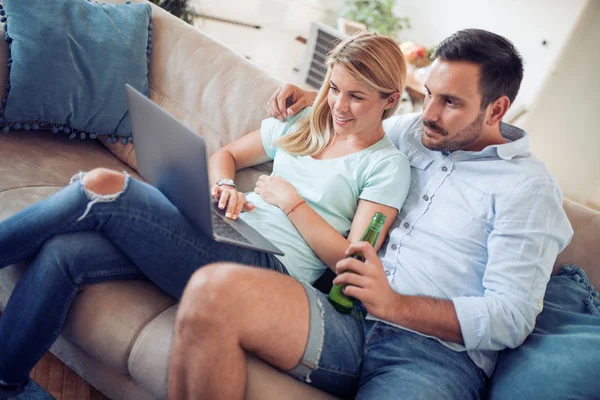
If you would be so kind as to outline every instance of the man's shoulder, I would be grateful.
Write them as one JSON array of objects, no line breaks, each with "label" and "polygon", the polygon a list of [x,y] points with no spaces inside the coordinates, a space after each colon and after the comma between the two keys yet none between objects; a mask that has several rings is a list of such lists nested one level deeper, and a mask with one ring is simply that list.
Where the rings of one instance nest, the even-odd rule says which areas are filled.
[{"label": "man's shoulder", "polygon": [[400,140],[407,135],[412,134],[417,134],[421,127],[421,113],[410,113],[412,114],[395,115],[383,121],[383,128],[387,135],[395,146],[399,147]]}]

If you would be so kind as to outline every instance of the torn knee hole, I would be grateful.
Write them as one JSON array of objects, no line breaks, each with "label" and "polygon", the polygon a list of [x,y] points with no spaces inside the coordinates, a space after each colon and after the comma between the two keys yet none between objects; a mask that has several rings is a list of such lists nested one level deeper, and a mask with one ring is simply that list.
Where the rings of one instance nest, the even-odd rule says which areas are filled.
[{"label": "torn knee hole", "polygon": [[112,195],[120,193],[125,188],[126,175],[118,172],[106,169],[95,169],[84,175],[82,179],[82,183],[85,190],[94,194],[102,196],[105,195]]}]

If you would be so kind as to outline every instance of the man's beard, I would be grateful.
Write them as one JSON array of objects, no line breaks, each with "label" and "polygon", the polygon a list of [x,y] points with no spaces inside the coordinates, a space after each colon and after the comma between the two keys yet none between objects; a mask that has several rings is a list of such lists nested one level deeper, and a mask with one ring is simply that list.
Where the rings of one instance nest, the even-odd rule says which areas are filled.
[{"label": "man's beard", "polygon": [[429,149],[435,151],[444,151],[451,152],[468,148],[480,138],[483,133],[483,121],[485,112],[483,109],[474,121],[469,125],[451,137],[448,137],[448,132],[429,120],[423,120],[423,126],[440,133],[444,136],[443,140],[434,143],[429,142],[423,128],[422,139],[423,145]]}]

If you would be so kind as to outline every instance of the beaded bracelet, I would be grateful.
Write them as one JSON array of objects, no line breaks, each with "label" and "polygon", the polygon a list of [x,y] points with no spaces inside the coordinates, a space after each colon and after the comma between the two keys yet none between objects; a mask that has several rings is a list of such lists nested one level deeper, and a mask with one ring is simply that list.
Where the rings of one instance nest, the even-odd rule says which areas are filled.
[{"label": "beaded bracelet", "polygon": [[294,205],[286,214],[286,216],[290,216],[288,215],[298,207],[303,204],[307,202],[305,200],[301,200],[301,201]]}]

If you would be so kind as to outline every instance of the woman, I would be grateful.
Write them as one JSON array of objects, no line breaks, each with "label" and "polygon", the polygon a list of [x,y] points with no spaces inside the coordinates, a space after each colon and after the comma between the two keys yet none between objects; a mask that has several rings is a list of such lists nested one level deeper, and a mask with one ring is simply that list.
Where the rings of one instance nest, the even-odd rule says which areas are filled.
[{"label": "woman", "polygon": [[[115,171],[99,169],[77,175],[63,190],[0,223],[0,267],[30,259],[31,263],[14,290],[0,321],[0,395],[19,391],[26,383],[30,370],[50,347],[61,331],[70,306],[81,285],[111,280],[148,278],[175,298],[179,298],[189,278],[198,267],[216,261],[231,261],[273,269],[311,283],[328,267],[333,268],[351,242],[358,240],[376,210],[388,216],[381,237],[385,236],[403,203],[409,187],[410,171],[408,163],[385,136],[381,122],[396,110],[406,77],[405,61],[397,45],[390,39],[371,34],[360,34],[342,42],[328,55],[328,72],[310,115],[282,123],[274,119],[264,120],[261,128],[226,146],[211,157],[210,165],[213,195],[230,218],[242,218],[284,251],[282,257],[215,242],[199,233],[157,189]],[[237,170],[262,163],[274,159],[274,170],[272,176],[261,176],[254,191],[247,197],[236,189],[233,179]]]}]

